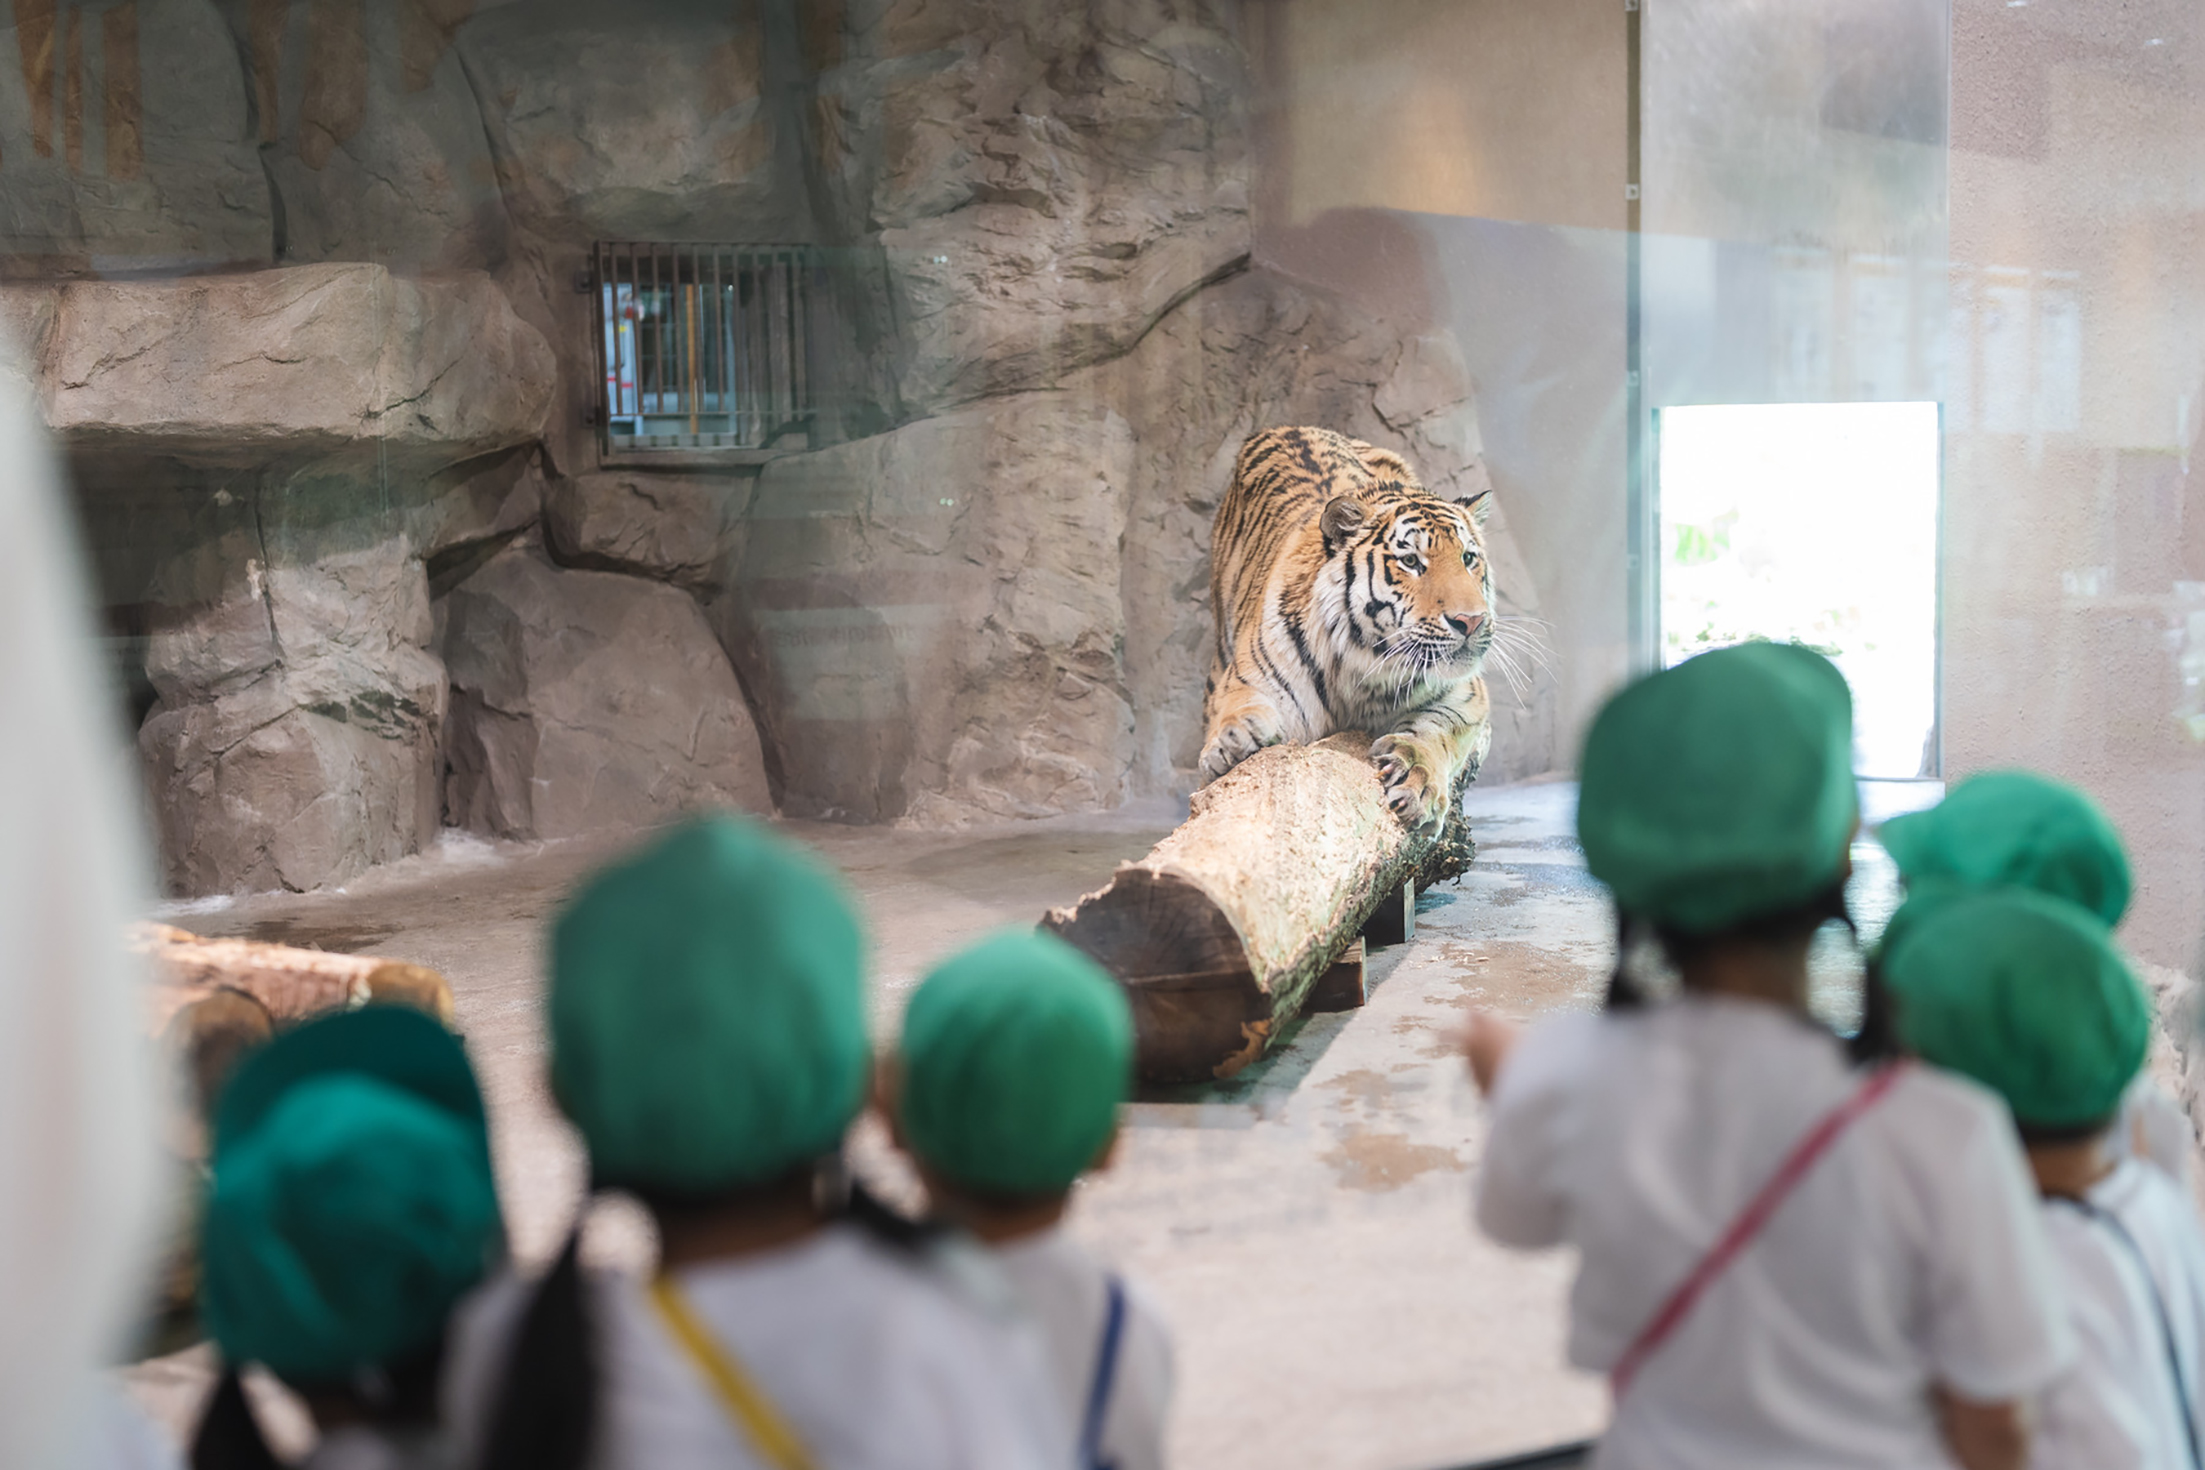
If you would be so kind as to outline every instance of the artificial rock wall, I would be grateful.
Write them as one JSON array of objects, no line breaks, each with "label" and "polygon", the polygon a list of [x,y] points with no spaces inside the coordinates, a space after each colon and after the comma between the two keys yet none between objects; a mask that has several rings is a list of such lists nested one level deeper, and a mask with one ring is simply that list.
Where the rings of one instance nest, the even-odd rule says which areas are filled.
[{"label": "artificial rock wall", "polygon": [[[1472,395],[1456,344],[1251,264],[1247,67],[1238,5],[1157,0],[876,0],[679,4],[130,0],[98,15],[95,45],[67,45],[68,16],[17,0],[13,38],[0,32],[0,298],[34,391],[74,462],[175,893],[325,884],[420,847],[444,823],[526,840],[639,826],[701,802],[849,820],[943,824],[1101,808],[1184,785],[1199,742],[1209,522],[1241,438],[1268,423],[1317,421],[1401,450],[1437,485],[1482,479]],[[593,299],[573,288],[596,239],[810,242],[831,252],[845,365],[806,447],[751,465],[600,465],[591,428]],[[1504,730],[1491,770],[1544,770],[1549,752]]]}]

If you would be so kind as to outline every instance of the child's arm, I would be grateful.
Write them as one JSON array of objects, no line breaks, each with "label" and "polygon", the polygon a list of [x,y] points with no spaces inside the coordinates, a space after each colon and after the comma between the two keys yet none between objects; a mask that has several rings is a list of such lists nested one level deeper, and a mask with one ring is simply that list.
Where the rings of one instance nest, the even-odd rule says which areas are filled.
[{"label": "child's arm", "polygon": [[1474,1181],[1474,1215],[1482,1231],[1501,1244],[1526,1250],[1562,1243],[1568,1216],[1567,1160],[1574,1128],[1569,1122],[1593,1058],[1600,1018],[1584,1013],[1557,1013],[1526,1029],[1489,1013],[1478,1013],[1459,1041],[1474,1078],[1486,1094],[1484,1146]]},{"label": "child's arm", "polygon": [[2017,1400],[1981,1403],[1960,1398],[1939,1384],[1933,1391],[1942,1437],[1955,1460],[1966,1470],[2020,1470],[2028,1458],[2030,1435],[2025,1405]]},{"label": "child's arm", "polygon": [[1459,1048],[1467,1060],[1474,1080],[1482,1096],[1490,1096],[1502,1064],[1519,1039],[1521,1027],[1488,1011],[1473,1012],[1467,1027],[1460,1035]]}]

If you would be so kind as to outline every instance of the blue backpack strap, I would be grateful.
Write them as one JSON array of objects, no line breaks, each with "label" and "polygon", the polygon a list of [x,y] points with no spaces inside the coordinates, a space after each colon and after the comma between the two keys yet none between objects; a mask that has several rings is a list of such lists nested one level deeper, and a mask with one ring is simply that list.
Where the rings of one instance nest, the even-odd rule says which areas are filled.
[{"label": "blue backpack strap", "polygon": [[1106,1416],[1112,1397],[1120,1352],[1127,1306],[1124,1282],[1113,1272],[1107,1279],[1107,1306],[1094,1375],[1091,1383],[1079,1440],[1079,1463],[1083,1470],[1111,1470],[1102,1456],[1102,1440]]},{"label": "blue backpack strap", "polygon": [[2079,1211],[2086,1218],[2101,1225],[2124,1246],[2142,1274],[2156,1312],[2176,1400],[2186,1431],[2190,1465],[2205,1468],[2205,1446],[2201,1446],[2194,1406],[2169,1310],[2159,1283],[2142,1248],[2118,1216],[2084,1198],[2064,1195],[2055,1197]]}]

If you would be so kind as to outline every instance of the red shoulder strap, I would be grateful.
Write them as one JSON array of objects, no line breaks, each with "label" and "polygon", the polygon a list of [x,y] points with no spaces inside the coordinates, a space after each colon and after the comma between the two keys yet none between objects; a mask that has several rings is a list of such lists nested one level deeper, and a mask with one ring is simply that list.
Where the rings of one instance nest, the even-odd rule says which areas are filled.
[{"label": "red shoulder strap", "polygon": [[1707,1289],[1759,1234],[1782,1203],[1849,1126],[1891,1090],[1905,1064],[1893,1063],[1880,1067],[1809,1129],[1770,1177],[1650,1319],[1609,1372],[1614,1400],[1620,1401],[1646,1360],[1672,1336]]}]

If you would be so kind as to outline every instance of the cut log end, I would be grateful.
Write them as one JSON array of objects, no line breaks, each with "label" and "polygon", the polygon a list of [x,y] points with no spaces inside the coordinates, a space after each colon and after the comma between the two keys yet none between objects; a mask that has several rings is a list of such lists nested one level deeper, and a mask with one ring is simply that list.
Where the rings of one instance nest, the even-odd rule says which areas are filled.
[{"label": "cut log end", "polygon": [[[1043,921],[1043,927],[1088,953],[1124,983],[1134,1018],[1142,1077],[1151,1082],[1195,1082],[1231,1075],[1261,1052],[1271,1017],[1233,923],[1201,887],[1179,874],[1127,865],[1107,888],[1071,908],[1054,910]],[[1250,1025],[1263,1025],[1251,1051]]]},{"label": "cut log end", "polygon": [[1408,831],[1385,805],[1382,783],[1366,756],[1368,738],[1348,732],[1311,745],[1265,749],[1198,794],[1188,821],[1140,861],[1121,866],[1108,886],[1044,917],[1043,926],[1091,955],[1123,982],[1135,1017],[1142,1079],[1162,1084],[1228,1078],[1261,1056],[1304,1008],[1334,1009],[1361,1003],[1363,981],[1332,972],[1367,923],[1372,943],[1402,942],[1412,933],[1416,887],[1463,872],[1473,851],[1458,802],[1441,832]]}]

